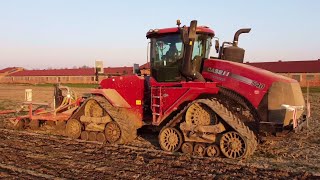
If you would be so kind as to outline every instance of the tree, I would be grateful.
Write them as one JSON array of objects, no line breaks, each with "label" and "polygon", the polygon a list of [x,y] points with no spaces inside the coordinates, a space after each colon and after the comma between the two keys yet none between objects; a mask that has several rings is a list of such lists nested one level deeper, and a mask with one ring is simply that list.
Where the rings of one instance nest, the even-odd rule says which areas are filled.
[{"label": "tree", "polygon": [[86,69],[91,68],[89,66],[85,65],[84,65],[79,68],[84,69]]}]

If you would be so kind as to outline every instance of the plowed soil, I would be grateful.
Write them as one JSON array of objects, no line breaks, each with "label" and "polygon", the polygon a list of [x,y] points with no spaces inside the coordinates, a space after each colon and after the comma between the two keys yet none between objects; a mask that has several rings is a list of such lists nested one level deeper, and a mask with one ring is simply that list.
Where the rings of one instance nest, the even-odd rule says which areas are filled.
[{"label": "plowed soil", "polygon": [[[17,131],[9,129],[10,123],[5,119],[9,116],[0,116],[0,178],[9,179],[161,179],[165,178],[190,179],[200,178],[219,179],[239,178],[244,179],[285,179],[289,178],[299,179],[320,178],[320,129],[319,125],[320,109],[320,94],[310,94],[312,115],[309,121],[309,129],[278,140],[268,141],[260,145],[253,156],[245,160],[233,160],[222,158],[215,158],[188,156],[177,153],[168,153],[161,151],[157,143],[157,135],[149,133],[140,133],[138,138],[133,142],[127,145],[113,145],[69,139],[62,136],[50,126],[45,126],[36,131],[28,129],[23,131]],[[32,88],[34,101],[51,103],[53,88],[45,87],[9,85],[0,85],[0,110],[16,108],[18,102],[24,101],[24,89]],[[74,89],[81,94],[89,89]]]}]

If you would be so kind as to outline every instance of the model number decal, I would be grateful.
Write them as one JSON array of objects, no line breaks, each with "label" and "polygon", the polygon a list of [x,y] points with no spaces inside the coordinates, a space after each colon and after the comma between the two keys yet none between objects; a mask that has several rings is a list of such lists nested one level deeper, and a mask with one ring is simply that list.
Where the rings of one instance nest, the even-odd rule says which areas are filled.
[{"label": "model number decal", "polygon": [[[253,86],[259,89],[263,89],[265,88],[265,84],[248,78],[240,75],[238,74],[231,73],[230,71],[220,69],[209,67],[205,70],[207,70],[207,72],[211,72],[211,73],[219,75],[224,76],[230,77],[238,81],[242,82],[251,86]],[[218,79],[218,77],[213,77],[221,81],[223,80]]]},{"label": "model number decal", "polygon": [[258,82],[253,80],[251,84],[251,85],[256,87],[260,89],[263,89],[265,86],[265,84],[261,83]]}]

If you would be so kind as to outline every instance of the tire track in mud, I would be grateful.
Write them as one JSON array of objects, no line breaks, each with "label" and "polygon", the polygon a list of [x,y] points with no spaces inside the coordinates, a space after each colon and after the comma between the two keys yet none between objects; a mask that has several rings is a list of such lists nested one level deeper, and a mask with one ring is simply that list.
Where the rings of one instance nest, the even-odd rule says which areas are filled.
[{"label": "tire track in mud", "polygon": [[[58,180],[63,178],[58,178],[54,176],[49,175],[40,173],[30,170],[26,169],[22,169],[18,167],[10,165],[7,165],[0,163],[0,178],[1,176],[1,172],[4,172],[6,170],[10,172],[10,174],[7,174],[7,179],[8,177],[9,179],[9,175],[15,175],[11,173],[16,173],[20,174],[21,173],[27,176],[22,178],[26,179],[30,179],[35,178],[40,179],[38,178],[45,179],[54,179]],[[14,178],[12,177],[10,177],[10,178]]]},{"label": "tire track in mud", "polygon": [[138,146],[132,145],[108,145],[97,143],[90,143],[58,136],[42,134],[32,133],[24,131],[16,131],[5,129],[0,129],[0,179],[3,172],[10,176],[18,177],[26,179],[42,178],[49,179],[59,178],[74,179],[130,179],[175,178],[179,179],[194,178],[247,178],[251,179],[264,177],[265,178],[284,178],[286,177],[304,179],[312,177],[311,173],[297,172],[293,172],[271,169],[266,169],[243,165],[238,164],[231,160],[193,157],[163,152],[155,148],[151,148],[147,145]]}]

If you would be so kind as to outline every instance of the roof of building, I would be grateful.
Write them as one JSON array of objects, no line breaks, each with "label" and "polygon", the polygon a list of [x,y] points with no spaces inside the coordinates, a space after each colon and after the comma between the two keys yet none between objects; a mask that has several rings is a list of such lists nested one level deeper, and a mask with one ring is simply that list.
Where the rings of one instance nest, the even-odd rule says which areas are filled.
[{"label": "roof of building", "polygon": [[107,74],[133,74],[133,67],[128,67],[124,66],[126,67],[112,67],[104,68],[104,73]]},{"label": "roof of building", "polygon": [[[320,73],[320,58],[319,60],[297,61],[288,61],[266,62],[247,62],[246,64],[271,71],[271,72],[282,73]],[[20,68],[13,67],[9,67],[1,70],[0,69],[0,73],[12,72],[11,76],[92,76],[96,74],[94,68],[90,68],[68,69],[56,69],[34,70],[25,70],[14,72],[13,71]],[[104,73],[109,75],[124,74],[133,74],[133,67],[108,67],[104,69]],[[147,63],[142,65],[141,64],[140,69],[150,69],[150,62]]]},{"label": "roof of building", "polygon": [[260,68],[268,70],[272,72],[279,73],[320,73],[320,58],[319,60],[315,60],[297,61],[287,61],[267,62],[248,62],[245,64],[247,64]]},{"label": "roof of building", "polygon": [[[18,72],[11,74],[11,76],[91,76],[95,75],[95,71],[94,68],[80,68],[78,69],[57,69],[33,70],[26,70]],[[131,67],[107,67],[109,68],[104,68],[104,73],[113,75],[116,74],[132,74],[133,72],[133,68]]]},{"label": "roof of building", "polygon": [[148,62],[140,66],[140,69],[149,69],[150,67],[150,62]]},{"label": "roof of building", "polygon": [[14,71],[20,68],[14,67],[9,67],[1,70],[0,69],[0,74],[3,73],[9,73]]}]

